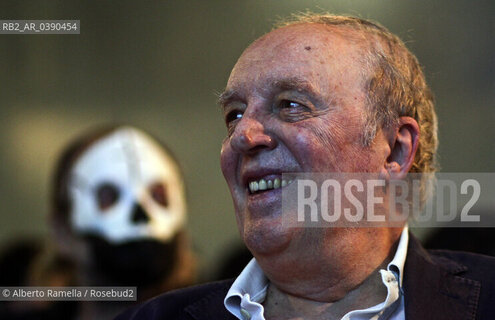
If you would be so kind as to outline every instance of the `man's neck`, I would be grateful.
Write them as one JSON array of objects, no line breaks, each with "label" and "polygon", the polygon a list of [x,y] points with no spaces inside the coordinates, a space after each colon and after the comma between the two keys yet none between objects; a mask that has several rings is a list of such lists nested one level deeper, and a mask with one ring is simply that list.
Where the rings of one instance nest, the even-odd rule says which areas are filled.
[{"label": "man's neck", "polygon": [[[288,319],[300,319],[303,314],[303,319],[340,318],[351,310],[366,308],[377,304],[384,300],[387,293],[378,272],[381,268],[385,269],[394,256],[401,230],[389,229],[362,229],[356,231],[359,235],[349,234],[344,230],[336,231],[337,235],[336,240],[329,242],[331,247],[321,249],[325,254],[316,255],[312,250],[306,254],[299,250],[299,255],[290,254],[270,259],[266,257],[257,257],[258,262],[271,283],[264,303],[266,319],[273,319],[281,318]],[[307,248],[314,248],[315,244],[306,243]],[[352,243],[360,243],[359,247]]]},{"label": "man's neck", "polygon": [[380,278],[376,273],[372,273],[365,282],[357,288],[351,291],[342,299],[334,302],[321,302],[294,296],[279,290],[276,286],[272,285],[269,286],[266,299],[264,303],[265,315],[265,319],[340,319],[347,313],[353,310],[361,309],[365,309],[384,301],[387,293],[386,288],[379,282]]}]

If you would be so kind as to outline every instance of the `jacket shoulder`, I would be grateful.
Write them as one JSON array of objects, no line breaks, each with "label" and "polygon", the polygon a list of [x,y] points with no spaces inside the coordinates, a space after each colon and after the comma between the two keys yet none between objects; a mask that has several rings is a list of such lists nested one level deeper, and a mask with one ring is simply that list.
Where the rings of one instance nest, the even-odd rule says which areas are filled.
[{"label": "jacket shoulder", "polygon": [[115,320],[132,320],[179,319],[194,319],[189,316],[196,311],[195,308],[199,305],[204,305],[215,310],[200,310],[206,314],[213,312],[224,313],[228,311],[224,308],[223,300],[233,282],[233,279],[199,285],[171,291],[160,295],[127,310],[118,316]]},{"label": "jacket shoulder", "polygon": [[493,318],[495,311],[495,306],[493,302],[495,299],[495,257],[465,252],[458,252],[443,250],[434,250],[431,253],[435,260],[442,259],[442,260],[447,259],[450,261],[454,261],[464,268],[458,271],[458,275],[464,279],[469,279],[479,284],[478,300],[476,305],[477,313],[477,319]]}]

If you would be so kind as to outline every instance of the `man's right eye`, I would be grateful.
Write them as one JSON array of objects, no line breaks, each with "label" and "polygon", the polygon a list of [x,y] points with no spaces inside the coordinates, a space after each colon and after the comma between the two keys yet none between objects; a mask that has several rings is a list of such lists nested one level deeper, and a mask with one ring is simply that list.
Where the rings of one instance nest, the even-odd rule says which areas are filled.
[{"label": "man's right eye", "polygon": [[227,126],[230,126],[233,122],[242,118],[243,114],[243,112],[239,110],[233,110],[226,115],[225,119]]}]

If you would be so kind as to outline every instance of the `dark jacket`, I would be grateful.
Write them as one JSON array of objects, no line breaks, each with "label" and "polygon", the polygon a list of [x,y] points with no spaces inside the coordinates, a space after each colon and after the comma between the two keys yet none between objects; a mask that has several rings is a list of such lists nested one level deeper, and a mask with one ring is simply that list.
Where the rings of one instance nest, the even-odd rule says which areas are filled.
[{"label": "dark jacket", "polygon": [[[495,258],[475,254],[437,250],[427,252],[412,235],[410,235],[407,256],[404,269],[405,314],[407,320],[438,320],[495,319]],[[234,280],[227,280],[179,290],[163,294],[120,315],[116,320],[154,320],[163,319],[212,320],[237,319],[225,309],[223,301]]]}]

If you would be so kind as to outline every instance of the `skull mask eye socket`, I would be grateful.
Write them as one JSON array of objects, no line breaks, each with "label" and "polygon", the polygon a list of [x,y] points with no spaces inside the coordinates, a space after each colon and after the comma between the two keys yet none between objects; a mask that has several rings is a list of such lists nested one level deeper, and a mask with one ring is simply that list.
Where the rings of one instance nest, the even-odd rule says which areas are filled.
[{"label": "skull mask eye socket", "polygon": [[156,183],[151,184],[149,188],[149,192],[154,201],[165,208],[168,207],[168,200],[166,188],[165,188],[164,184],[160,182],[156,182]]},{"label": "skull mask eye socket", "polygon": [[106,210],[113,206],[117,201],[119,198],[119,192],[118,188],[114,184],[106,182],[99,185],[96,189],[96,196],[99,207],[102,210]]}]

